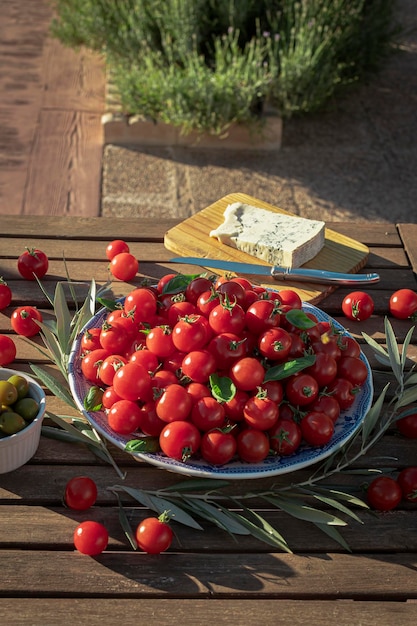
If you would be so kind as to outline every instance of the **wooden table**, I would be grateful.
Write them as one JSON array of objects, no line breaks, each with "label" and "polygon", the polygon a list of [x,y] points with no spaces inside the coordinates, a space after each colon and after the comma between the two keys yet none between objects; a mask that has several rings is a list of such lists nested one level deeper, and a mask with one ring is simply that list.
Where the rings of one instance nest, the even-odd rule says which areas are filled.
[{"label": "wooden table", "polygon": [[[131,549],[119,524],[117,502],[107,487],[121,481],[112,467],[98,460],[86,447],[42,437],[37,453],[27,465],[14,472],[0,476],[0,614],[3,624],[63,624],[165,623],[200,624],[235,622],[245,624],[305,623],[350,625],[415,624],[417,619],[417,505],[408,504],[386,514],[359,513],[364,525],[352,522],[341,532],[353,550],[349,553],[308,524],[297,521],[276,510],[263,514],[280,529],[292,548],[294,554],[280,553],[249,536],[235,541],[225,533],[207,524],[204,533],[176,524],[173,547],[164,555],[152,556]],[[18,279],[16,257],[26,247],[41,247],[50,257],[50,271],[43,284],[52,292],[57,279],[65,279],[64,256],[71,279],[89,282],[93,276],[100,285],[108,279],[105,244],[114,238],[125,238],[140,261],[140,274],[155,280],[175,268],[167,263],[171,255],[163,246],[163,235],[175,222],[138,219],[15,217],[2,217],[0,244],[0,272],[14,291],[13,306],[0,313],[0,333],[11,333],[9,318],[13,307],[25,303],[36,304],[48,316],[48,303],[37,285]],[[347,323],[340,313],[340,304],[347,290],[340,288],[321,302],[321,307],[344,324],[360,339],[362,330],[384,344],[383,320],[391,291],[401,287],[417,289],[417,224],[333,223],[331,227],[370,246],[367,269],[380,272],[381,282],[368,288],[375,300],[375,315],[362,324]],[[65,484],[73,475],[88,474],[98,483],[99,500],[87,517],[103,522],[110,531],[109,549],[95,559],[74,552],[72,537],[75,527],[88,514],[72,512],[61,504]],[[417,463],[417,443],[390,431],[356,467],[374,467],[373,457],[387,456],[383,466],[400,468]],[[127,472],[126,485],[150,488],[165,487],[179,480],[179,476],[136,461],[123,452],[113,450],[119,466]],[[16,337],[18,350],[15,368],[29,373],[29,362],[47,365],[45,358],[30,344]],[[54,396],[48,396],[47,406],[53,413],[72,414]],[[392,320],[399,343],[404,339],[410,323]],[[136,521],[150,513],[127,500],[127,509]],[[375,390],[378,395],[389,373],[375,373]],[[125,295],[133,286],[115,282],[114,292]],[[251,481],[250,488],[269,486],[272,479]],[[373,366],[380,369],[366,344],[362,346]],[[409,356],[417,360],[417,332]],[[348,480],[356,483],[362,479],[353,475]],[[236,489],[244,490],[248,485],[238,483]]]}]

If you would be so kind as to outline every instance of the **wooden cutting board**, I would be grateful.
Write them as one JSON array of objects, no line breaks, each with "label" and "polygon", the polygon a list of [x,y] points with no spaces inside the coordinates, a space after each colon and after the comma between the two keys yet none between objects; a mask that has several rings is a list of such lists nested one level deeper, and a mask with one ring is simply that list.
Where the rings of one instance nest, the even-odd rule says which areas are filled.
[{"label": "wooden cutting board", "polygon": [[[219,275],[227,275],[231,272],[215,270],[204,264],[204,258],[210,258],[268,265],[267,263],[219,242],[216,238],[210,237],[209,233],[223,222],[224,211],[229,204],[239,202],[266,209],[275,212],[291,215],[292,214],[263,201],[242,193],[233,193],[222,198],[213,204],[190,217],[166,232],[164,240],[165,247],[177,256],[192,256],[202,258],[202,267],[208,269],[213,273]],[[326,228],[325,233],[325,244],[319,254],[302,267],[342,272],[355,273],[365,265],[369,252],[368,247],[357,241]],[[317,303],[330,293],[335,290],[336,286],[313,283],[298,283],[294,281],[277,281],[272,278],[246,275],[252,282],[266,287],[278,289],[294,289],[305,302]],[[180,265],[182,273],[196,273],[195,267]]]}]

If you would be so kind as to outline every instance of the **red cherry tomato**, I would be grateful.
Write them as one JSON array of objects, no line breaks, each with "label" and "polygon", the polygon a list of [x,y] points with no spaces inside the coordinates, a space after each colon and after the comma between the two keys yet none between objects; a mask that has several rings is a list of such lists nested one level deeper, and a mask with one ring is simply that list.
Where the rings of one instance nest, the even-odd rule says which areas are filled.
[{"label": "red cherry tomato", "polygon": [[178,460],[186,461],[189,457],[198,452],[201,441],[201,435],[199,430],[193,423],[186,421],[173,421],[164,427],[160,434],[159,439],[161,450],[169,457]]},{"label": "red cherry tomato", "polygon": [[401,471],[397,478],[397,481],[401,488],[403,495],[404,499],[411,502],[417,503],[417,466],[413,466],[405,468]]},{"label": "red cherry tomato", "polygon": [[172,383],[166,387],[156,401],[155,407],[158,417],[165,422],[183,421],[188,420],[191,412],[193,403],[192,398],[185,388],[181,385],[177,383]]},{"label": "red cherry tomato", "polygon": [[343,300],[342,305],[342,311],[347,318],[354,321],[363,321],[369,318],[372,314],[374,310],[374,303],[372,298],[368,293],[360,291],[350,292]]},{"label": "red cherry tomato", "polygon": [[13,362],[16,357],[17,349],[16,351],[16,346],[13,340],[10,336],[0,334],[0,366],[5,366]]},{"label": "red cherry tomato", "polygon": [[415,439],[417,438],[417,406],[416,408],[416,412],[399,419],[396,423],[398,429],[401,434],[408,438]]},{"label": "red cherry tomato", "polygon": [[138,261],[134,255],[129,252],[121,252],[112,258],[109,268],[112,275],[119,280],[127,282],[131,281],[136,275],[138,271],[139,265]]},{"label": "red cherry tomato", "polygon": [[243,357],[235,362],[229,371],[230,377],[237,388],[246,391],[254,390],[262,384],[265,376],[265,369],[258,359],[254,357]]},{"label": "red cherry tomato", "polygon": [[406,319],[411,318],[415,321],[417,310],[417,293],[409,289],[401,289],[394,292],[391,296],[389,302],[389,312],[395,317],[399,319]]},{"label": "red cherry tomato", "polygon": [[32,337],[40,332],[40,327],[35,320],[42,322],[42,315],[37,308],[30,306],[19,306],[13,312],[11,318],[11,325],[14,331],[18,334],[27,337]]},{"label": "red cherry tomato", "polygon": [[285,388],[285,392],[290,403],[296,406],[305,406],[314,401],[318,395],[319,387],[315,378],[309,374],[302,373],[298,375],[290,377],[287,382]]},{"label": "red cherry tomato", "polygon": [[12,298],[12,292],[10,288],[7,284],[3,279],[4,278],[0,277],[0,310],[2,310],[9,306],[11,302]]},{"label": "red cherry tomato", "polygon": [[64,496],[64,501],[68,507],[74,510],[86,510],[95,504],[97,497],[97,486],[93,479],[87,476],[76,476],[69,480],[66,486]]},{"label": "red cherry tomato", "polygon": [[106,256],[110,262],[117,254],[124,253],[130,253],[129,245],[125,241],[120,239],[116,239],[109,243],[106,248]]},{"label": "red cherry tomato", "polygon": [[274,426],[278,419],[278,405],[271,399],[264,395],[261,390],[261,392],[255,396],[250,397],[243,408],[244,419],[248,426],[262,430],[268,430]]},{"label": "red cherry tomato", "polygon": [[142,413],[138,404],[131,400],[121,399],[123,400],[116,401],[111,407],[107,416],[109,426],[117,433],[128,435],[138,430],[141,424]]},{"label": "red cherry tomato", "polygon": [[151,517],[144,519],[137,527],[135,535],[138,546],[144,551],[149,554],[159,554],[167,550],[171,545],[173,538],[173,532],[166,520],[168,519],[166,515],[162,514],[159,518]]},{"label": "red cherry tomato", "polygon": [[78,525],[74,532],[74,545],[77,550],[83,554],[95,556],[103,552],[107,548],[109,536],[106,528],[100,523],[93,521],[85,521]]},{"label": "red cherry tomato", "polygon": [[388,511],[397,507],[401,501],[402,497],[402,491],[400,486],[397,481],[392,478],[385,476],[380,476],[372,481],[368,487],[367,492],[367,499],[370,506],[374,509],[381,511]]},{"label": "red cherry tomato", "polygon": [[215,465],[223,465],[232,460],[236,453],[237,447],[236,437],[230,432],[224,432],[218,428],[204,433],[202,437],[200,449],[202,457],[209,463]]},{"label": "red cherry tomato", "polygon": [[321,446],[327,444],[331,439],[334,433],[334,424],[331,418],[325,413],[315,411],[311,411],[302,418],[300,425],[303,438],[309,444],[313,446]]},{"label": "red cherry tomato", "polygon": [[287,456],[296,452],[300,445],[302,440],[302,435],[300,427],[294,420],[278,419],[274,427],[268,431],[270,439],[270,448],[282,456]]},{"label": "red cherry tomato", "polygon": [[268,456],[270,448],[269,437],[261,430],[251,428],[247,428],[240,432],[237,437],[237,454],[242,460],[251,463],[257,463],[263,461]]},{"label": "red cherry tomato", "polygon": [[36,249],[26,249],[26,251],[19,256],[17,263],[18,270],[22,277],[28,280],[36,280],[36,278],[41,278],[48,272],[49,262],[47,255],[43,251]]}]

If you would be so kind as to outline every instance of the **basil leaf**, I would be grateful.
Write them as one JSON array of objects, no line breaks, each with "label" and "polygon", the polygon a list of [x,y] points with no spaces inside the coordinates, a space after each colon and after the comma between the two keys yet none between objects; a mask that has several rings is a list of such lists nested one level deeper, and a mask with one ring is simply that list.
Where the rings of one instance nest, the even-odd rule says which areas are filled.
[{"label": "basil leaf", "polygon": [[173,278],[166,283],[163,288],[162,293],[165,294],[178,293],[185,290],[186,288],[193,279],[197,278],[201,274],[189,275],[179,274]]},{"label": "basil leaf", "polygon": [[230,378],[225,376],[220,376],[217,374],[212,374],[209,380],[212,394],[215,399],[220,402],[226,402],[232,400],[236,393],[236,388],[234,384]]},{"label": "basil leaf", "polygon": [[309,318],[306,313],[299,309],[290,309],[285,315],[288,322],[297,328],[302,329],[308,329],[316,326],[316,322]]},{"label": "basil leaf", "polygon": [[159,441],[157,437],[147,436],[139,438],[130,440],[125,446],[125,451],[128,452],[153,453],[160,451]]},{"label": "basil leaf", "polygon": [[271,367],[265,374],[264,382],[276,380],[281,380],[286,378],[301,371],[306,368],[314,364],[316,359],[315,355],[306,355],[306,356],[291,360],[279,365]]},{"label": "basil leaf", "polygon": [[102,406],[102,400],[103,392],[100,388],[96,386],[92,386],[84,398],[83,403],[85,410],[90,412],[97,411],[101,410]]}]

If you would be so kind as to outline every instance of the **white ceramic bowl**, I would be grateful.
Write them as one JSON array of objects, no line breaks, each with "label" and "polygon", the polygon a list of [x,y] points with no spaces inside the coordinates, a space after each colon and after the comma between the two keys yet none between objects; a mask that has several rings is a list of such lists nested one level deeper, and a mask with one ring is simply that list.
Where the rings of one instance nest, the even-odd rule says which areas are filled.
[{"label": "white ceramic bowl", "polygon": [[30,460],[37,450],[39,443],[42,423],[46,406],[46,401],[45,394],[41,386],[33,379],[24,373],[15,370],[4,368],[0,368],[0,380],[6,380],[11,376],[16,374],[25,377],[29,383],[29,391],[28,395],[36,400],[39,405],[39,409],[38,413],[32,422],[22,430],[12,435],[0,439],[0,475],[14,470],[20,467]]}]

